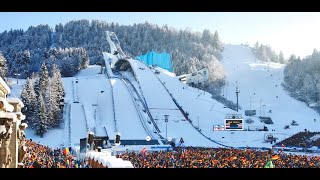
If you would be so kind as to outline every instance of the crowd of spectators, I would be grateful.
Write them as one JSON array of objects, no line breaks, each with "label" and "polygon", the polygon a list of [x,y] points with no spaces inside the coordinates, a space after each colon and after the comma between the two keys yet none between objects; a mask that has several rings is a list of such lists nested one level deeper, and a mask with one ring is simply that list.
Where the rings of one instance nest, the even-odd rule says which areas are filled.
[{"label": "crowd of spectators", "polygon": [[294,147],[304,147],[309,148],[313,146],[315,146],[320,147],[320,138],[316,140],[309,139],[316,135],[320,135],[320,132],[310,132],[306,130],[305,132],[300,132],[280,142],[275,145],[277,146]]},{"label": "crowd of spectators", "polygon": [[[266,166],[267,162],[271,160],[275,168],[320,168],[320,156],[301,155],[279,152],[274,152],[271,150],[255,150],[248,148],[244,149],[224,148],[187,147],[178,147],[171,151],[147,152],[127,152],[116,156],[118,157],[130,161],[135,168],[262,168]],[[87,160],[78,160],[72,155],[59,148],[53,149],[30,140],[26,140],[27,152],[23,160],[23,168],[90,168]],[[292,137],[296,137],[297,141],[293,140],[287,141],[287,143],[295,142],[306,137],[304,133],[298,133]],[[310,134],[316,135],[315,133],[308,132],[308,138]]]},{"label": "crowd of spectators", "polygon": [[118,156],[125,160],[129,160],[135,168],[263,168],[270,159],[276,168],[320,168],[320,156],[312,156],[289,154],[281,153],[277,154],[270,150],[265,151],[261,151],[249,149],[245,149],[213,148],[191,147],[186,147],[182,148],[175,148],[174,151],[168,151],[152,152],[144,154],[133,152],[127,152]]},{"label": "crowd of spectators", "polygon": [[23,164],[21,168],[75,168],[88,167],[86,161],[80,161],[78,160],[72,155],[69,152],[59,148],[53,149],[48,147],[32,141],[33,140],[26,140],[27,153],[26,154],[23,159],[22,164]]}]

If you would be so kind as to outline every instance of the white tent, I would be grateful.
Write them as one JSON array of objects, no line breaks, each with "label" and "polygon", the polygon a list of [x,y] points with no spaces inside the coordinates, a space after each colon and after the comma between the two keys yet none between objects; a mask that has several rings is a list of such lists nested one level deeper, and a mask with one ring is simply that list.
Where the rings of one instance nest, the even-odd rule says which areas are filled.
[{"label": "white tent", "polygon": [[133,166],[131,162],[129,161],[124,161],[123,159],[112,156],[107,153],[99,152],[89,152],[85,155],[88,157],[109,168],[133,168]]}]

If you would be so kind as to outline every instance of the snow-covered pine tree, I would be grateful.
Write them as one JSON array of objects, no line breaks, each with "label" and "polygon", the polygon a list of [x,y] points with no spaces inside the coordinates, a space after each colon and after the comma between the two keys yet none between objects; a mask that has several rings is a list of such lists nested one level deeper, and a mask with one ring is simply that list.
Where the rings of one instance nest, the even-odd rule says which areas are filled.
[{"label": "snow-covered pine tree", "polygon": [[28,77],[25,85],[22,90],[21,95],[22,102],[25,104],[24,109],[23,107],[22,111],[24,115],[25,113],[27,122],[32,126],[38,119],[38,114],[37,116],[38,108],[38,103],[35,91],[34,90],[33,84],[31,80]]},{"label": "snow-covered pine tree", "polygon": [[55,47],[48,50],[50,51],[46,52],[45,52],[44,56],[45,60],[44,60],[46,64],[47,68],[49,72],[52,72],[52,68],[53,64],[57,64],[58,60],[57,58],[58,54],[58,51]]},{"label": "snow-covered pine tree", "polygon": [[52,111],[52,116],[50,115],[52,117],[51,119],[53,123],[52,125],[58,125],[61,121],[62,113],[61,115],[61,110],[59,106],[60,100],[63,99],[64,95],[64,89],[62,81],[60,72],[56,65],[55,64],[53,65],[52,76],[50,86],[50,93],[49,104],[50,108]]},{"label": "snow-covered pine tree", "polygon": [[34,89],[34,83],[31,83],[30,81],[29,90],[28,90],[30,105],[28,106],[29,108],[30,122],[33,123],[39,120],[37,114],[37,112],[39,108],[39,102],[37,100],[37,96]]},{"label": "snow-covered pine tree", "polygon": [[15,53],[13,65],[12,64],[11,68],[13,74],[10,75],[14,75],[16,73],[19,74],[20,74],[20,78],[24,78],[27,77],[28,73],[30,70],[31,60],[31,56],[29,50],[26,50],[22,51],[16,51]]},{"label": "snow-covered pine tree", "polygon": [[6,82],[7,72],[7,63],[5,58],[0,51],[0,77],[2,77]]},{"label": "snow-covered pine tree", "polygon": [[[284,84],[283,84],[290,93],[290,95],[299,100],[308,103],[318,103],[320,98],[319,99],[320,85],[320,71],[319,73],[320,65],[320,52],[314,49],[313,55],[307,56],[301,61],[299,56],[298,59],[295,55],[291,55],[288,61],[287,65],[284,69]],[[316,106],[318,107],[313,107],[320,113],[320,106]]]},{"label": "snow-covered pine tree", "polygon": [[316,83],[314,83],[314,78],[313,76],[315,75],[310,74],[306,74],[303,78],[303,87],[301,91],[302,91],[303,99],[304,99],[308,102],[316,101],[317,97],[316,91],[317,93],[316,87]]},{"label": "snow-covered pine tree", "polygon": [[279,57],[279,63],[284,64],[285,63],[284,58],[283,52],[281,51],[280,50]]},{"label": "snow-covered pine tree", "polygon": [[26,119],[28,122],[29,113],[28,115],[28,110],[29,110],[28,106],[30,103],[30,101],[28,91],[27,89],[29,89],[30,81],[29,77],[28,79],[27,77],[26,83],[22,89],[21,94],[21,100],[25,106],[22,109],[22,113],[26,115],[27,119]]},{"label": "snow-covered pine tree", "polygon": [[22,75],[19,77],[23,78],[22,77],[24,78],[28,76],[30,71],[31,59],[31,55],[29,51],[30,50],[25,50],[21,53],[21,57],[20,61],[21,60],[18,64],[19,67],[20,65],[20,69],[19,73]]},{"label": "snow-covered pine tree", "polygon": [[49,84],[49,75],[48,70],[45,63],[44,62],[41,66],[41,67],[39,75],[39,94],[42,94],[44,96],[46,94]]},{"label": "snow-covered pine tree", "polygon": [[81,65],[81,69],[84,69],[88,67],[89,63],[89,58],[85,49],[83,48],[81,48],[79,49],[81,57],[80,63]]},{"label": "snow-covered pine tree", "polygon": [[37,122],[36,129],[36,134],[41,136],[42,137],[47,132],[48,128],[48,117],[44,99],[41,93],[40,94],[38,99],[39,103],[39,107],[38,112],[39,121]]},{"label": "snow-covered pine tree", "polygon": [[207,65],[209,72],[209,78],[208,82],[205,83],[205,86],[210,93],[215,94],[220,94],[220,91],[223,86],[225,83],[225,74],[223,66],[217,59],[217,58],[212,55],[212,56],[207,57],[205,58],[210,58],[212,60],[208,61]]},{"label": "snow-covered pine tree", "polygon": [[52,88],[52,86],[50,86],[48,90],[49,91],[48,102],[46,105],[48,114],[47,112],[48,118],[47,117],[48,123],[48,125],[52,127],[58,125],[60,121],[60,112],[59,105],[56,100],[57,99],[57,95]]},{"label": "snow-covered pine tree", "polygon": [[63,98],[65,94],[63,85],[60,71],[56,64],[53,65],[52,75],[52,79],[51,88],[53,88],[55,93],[57,93],[57,102],[58,102]]},{"label": "snow-covered pine tree", "polygon": [[25,106],[22,109],[22,113],[26,115],[26,118],[27,122],[31,122],[30,121],[29,117],[30,119],[29,111],[30,107],[29,106],[31,105],[28,91],[30,89],[29,86],[32,85],[29,78],[27,78],[26,82],[23,88],[22,87],[21,96],[21,100]]},{"label": "snow-covered pine tree", "polygon": [[215,44],[213,44],[215,48],[219,50],[219,51],[223,51],[223,44],[220,39],[219,35],[217,31],[216,30],[213,37],[214,43]]}]

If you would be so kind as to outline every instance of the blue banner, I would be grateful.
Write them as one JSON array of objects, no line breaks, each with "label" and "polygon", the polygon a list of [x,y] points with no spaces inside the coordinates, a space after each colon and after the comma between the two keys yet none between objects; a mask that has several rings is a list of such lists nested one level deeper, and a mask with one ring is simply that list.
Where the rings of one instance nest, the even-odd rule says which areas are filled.
[{"label": "blue banner", "polygon": [[143,62],[148,65],[156,65],[171,72],[173,72],[172,68],[171,57],[169,53],[157,53],[153,51],[151,51],[144,55],[138,56],[135,59],[139,60]]}]

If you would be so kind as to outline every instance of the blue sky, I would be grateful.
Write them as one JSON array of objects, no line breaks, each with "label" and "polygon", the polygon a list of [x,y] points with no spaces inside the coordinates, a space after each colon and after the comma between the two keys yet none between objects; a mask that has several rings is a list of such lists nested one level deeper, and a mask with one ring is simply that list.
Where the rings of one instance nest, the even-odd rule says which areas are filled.
[{"label": "blue sky", "polygon": [[284,12],[272,12],[268,13],[256,12],[204,12],[146,12],[80,12],[30,12],[25,13],[5,12],[0,12],[0,32],[11,29],[26,29],[31,25],[35,26],[41,24],[49,24],[52,28],[56,24],[61,23],[65,23],[71,20],[87,19],[90,20],[95,19],[110,22],[117,22],[124,25],[130,25],[134,23],[142,23],[146,21],[151,23],[160,25],[167,24],[172,27],[179,29],[189,28],[193,31],[201,31],[207,28],[213,32],[217,30],[223,42],[234,44],[248,43],[251,45],[258,41],[261,43],[269,45],[278,52],[282,50],[286,58],[293,53],[302,57],[311,54],[314,48],[320,50],[320,23],[316,23],[320,17],[320,13]]}]

